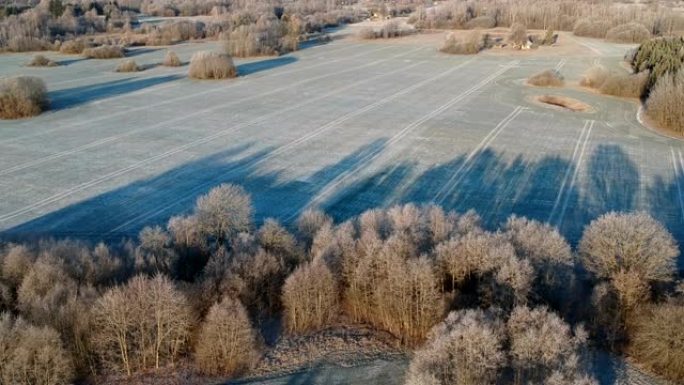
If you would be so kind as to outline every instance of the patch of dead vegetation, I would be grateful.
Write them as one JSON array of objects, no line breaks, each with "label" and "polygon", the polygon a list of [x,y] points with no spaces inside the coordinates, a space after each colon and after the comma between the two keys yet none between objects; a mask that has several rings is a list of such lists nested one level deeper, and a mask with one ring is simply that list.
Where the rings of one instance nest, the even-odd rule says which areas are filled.
[{"label": "patch of dead vegetation", "polygon": [[532,76],[527,79],[527,84],[534,86],[541,87],[562,87],[564,84],[564,78],[558,71],[554,70],[546,70]]},{"label": "patch of dead vegetation", "polygon": [[404,355],[404,351],[400,347],[401,341],[387,333],[362,327],[346,326],[334,326],[312,334],[297,336],[285,336],[278,340],[275,346],[266,353],[257,367],[251,372],[249,376],[260,376],[270,374],[296,371],[309,366],[313,363],[329,362],[339,365],[352,365],[359,362],[383,357]]},{"label": "patch of dead vegetation", "polygon": [[535,100],[540,103],[560,108],[574,112],[594,112],[593,108],[589,105],[578,100],[571,98],[563,96],[555,95],[548,95],[544,95],[536,96]]}]

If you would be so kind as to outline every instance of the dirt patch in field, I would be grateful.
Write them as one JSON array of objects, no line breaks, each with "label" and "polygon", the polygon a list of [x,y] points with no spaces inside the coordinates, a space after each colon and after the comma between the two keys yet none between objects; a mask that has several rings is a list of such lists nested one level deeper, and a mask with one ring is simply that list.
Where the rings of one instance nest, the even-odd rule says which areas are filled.
[{"label": "dirt patch in field", "polygon": [[555,95],[540,95],[533,98],[538,103],[548,106],[550,106],[573,112],[594,112],[594,109],[589,105],[578,100],[571,98],[563,96]]}]

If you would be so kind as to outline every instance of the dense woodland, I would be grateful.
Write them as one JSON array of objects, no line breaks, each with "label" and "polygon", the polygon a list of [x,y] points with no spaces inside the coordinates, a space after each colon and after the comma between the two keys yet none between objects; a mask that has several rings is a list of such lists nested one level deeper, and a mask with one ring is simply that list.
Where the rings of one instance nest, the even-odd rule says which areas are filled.
[{"label": "dense woodland", "polygon": [[63,239],[4,245],[0,258],[0,345],[0,381],[4,384],[64,384],[74,380],[101,383],[111,377],[189,369],[202,375],[223,378],[247,374],[269,348],[260,334],[272,320],[280,320],[280,336],[307,335],[338,325],[361,325],[391,334],[413,357],[407,376],[407,384],[541,383],[564,384],[594,384],[588,370],[590,349],[605,349],[632,356],[652,371],[678,381],[684,378],[680,363],[684,354],[684,285],[677,283],[676,263],[679,247],[664,227],[645,213],[608,213],[588,225],[575,251],[554,227],[515,216],[494,231],[483,229],[476,213],[445,212],[437,206],[400,205],[385,209],[373,209],[339,224],[317,209],[304,212],[290,230],[270,218],[255,228],[250,197],[240,186],[220,185],[198,199],[192,214],[172,218],[165,227],[154,226],[143,229],[137,239],[110,245]]}]

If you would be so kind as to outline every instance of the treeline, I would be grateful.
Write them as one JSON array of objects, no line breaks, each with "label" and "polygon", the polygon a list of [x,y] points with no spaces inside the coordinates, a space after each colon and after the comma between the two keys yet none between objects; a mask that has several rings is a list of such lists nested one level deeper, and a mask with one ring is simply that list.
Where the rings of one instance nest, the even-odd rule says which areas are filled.
[{"label": "treeline", "polygon": [[[77,240],[44,240],[32,243],[4,245],[0,258],[0,382],[16,384],[64,384],[76,379],[102,383],[110,376],[133,376],[161,369],[166,373],[188,367],[199,375],[230,377],[248,372],[266,348],[259,330],[266,321],[281,318],[285,334],[303,335],[344,323],[361,324],[390,333],[408,349],[419,348],[409,370],[409,383],[433,377],[436,384],[496,380],[511,368],[519,379],[590,380],[582,362],[588,337],[592,343],[619,352],[628,352],[652,369],[675,380],[684,378],[680,360],[684,285],[676,286],[675,262],[679,252],[671,235],[647,214],[607,214],[588,225],[576,253],[554,227],[514,216],[495,232],[484,230],[476,213],[455,214],[434,206],[405,205],[371,210],[338,225],[322,211],[306,210],[290,231],[271,218],[255,229],[250,196],[240,187],[223,184],[198,199],[192,214],[172,218],[164,229],[158,226],[143,228],[137,240],[92,246]],[[464,350],[463,339],[476,351]]]},{"label": "treeline", "polygon": [[[279,0],[257,1],[206,2],[202,1],[123,1],[117,2],[49,0],[42,0],[36,7],[3,8],[5,16],[0,16],[0,51],[60,50],[64,53],[80,53],[85,49],[107,44],[123,46],[136,45],[167,45],[192,39],[209,38],[219,38],[227,40],[230,48],[229,53],[235,56],[269,55],[285,53],[295,49],[300,40],[320,33],[327,27],[355,21],[369,14],[365,9],[351,6],[343,2],[330,2],[322,0],[300,0],[283,2]],[[137,23],[139,13],[163,16],[209,15],[213,17],[204,21],[186,20],[172,20],[159,24]]]},{"label": "treeline", "polygon": [[553,1],[519,0],[503,2],[491,0],[485,1],[469,1],[451,0],[432,7],[418,7],[415,13],[411,15],[410,21],[418,28],[429,29],[469,29],[503,27],[510,27],[517,22],[531,29],[566,31],[573,31],[576,35],[603,38],[621,42],[640,42],[651,36],[668,36],[677,31],[684,30],[684,15],[656,2],[649,4],[628,4],[616,2],[573,1],[565,0]]}]

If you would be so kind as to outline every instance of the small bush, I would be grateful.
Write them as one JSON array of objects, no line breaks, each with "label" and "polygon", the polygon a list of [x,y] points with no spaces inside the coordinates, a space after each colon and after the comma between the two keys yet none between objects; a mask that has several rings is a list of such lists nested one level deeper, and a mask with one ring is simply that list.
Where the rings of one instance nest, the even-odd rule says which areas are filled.
[{"label": "small bush", "polygon": [[182,65],[182,63],[178,56],[175,52],[171,51],[167,51],[164,60],[162,64],[165,66],[170,67],[177,67]]},{"label": "small bush", "polygon": [[463,37],[459,38],[452,34],[448,35],[444,43],[440,49],[441,52],[451,54],[469,55],[478,53],[485,47],[483,35],[479,30],[475,30],[470,32]]},{"label": "small bush", "polygon": [[102,59],[121,58],[125,56],[125,52],[123,48],[119,46],[107,45],[97,47],[93,48],[87,48],[83,50],[83,56],[88,57],[86,58]]},{"label": "small bush", "polygon": [[639,320],[632,337],[630,352],[638,361],[658,373],[676,382],[684,381],[684,343],[684,306],[672,304],[665,304],[654,308]]},{"label": "small bush", "polygon": [[646,109],[648,116],[654,120],[658,125],[681,133],[684,132],[684,72],[680,72],[676,75],[669,75],[661,77],[651,91],[648,99],[646,103]]},{"label": "small bush", "polygon": [[82,54],[85,49],[90,47],[90,43],[82,39],[74,39],[76,40],[71,40],[63,42],[60,47],[60,53],[67,54]]},{"label": "small bush", "polygon": [[601,65],[594,65],[587,70],[583,75],[580,81],[580,85],[586,87],[593,88],[597,89],[601,87],[606,80],[609,75],[609,71],[605,67]]},{"label": "small bush", "polygon": [[531,85],[542,87],[562,87],[564,84],[564,79],[561,74],[557,71],[553,70],[545,70],[528,78],[527,83]]},{"label": "small bush", "polygon": [[27,65],[33,67],[52,67],[57,66],[59,65],[55,62],[49,59],[43,55],[37,54],[39,55],[35,55]]},{"label": "small bush", "polygon": [[116,72],[137,72],[141,70],[141,66],[140,68],[135,61],[131,59],[127,59],[118,64],[116,68]]},{"label": "small bush", "polygon": [[39,114],[48,107],[47,93],[45,84],[39,77],[19,76],[12,78],[4,79],[0,80],[0,119],[14,119],[34,116]]},{"label": "small bush", "polygon": [[605,38],[608,31],[611,27],[611,24],[607,21],[597,19],[593,19],[583,19],[578,21],[575,25],[573,29],[573,34],[577,36],[599,38]]},{"label": "small bush", "polygon": [[631,23],[623,24],[614,27],[607,31],[606,38],[607,40],[619,43],[641,43],[647,40],[651,37],[651,32],[643,25],[632,21]]},{"label": "small bush", "polygon": [[189,69],[189,77],[196,79],[218,79],[233,78],[237,76],[237,71],[232,59],[229,55],[205,51],[194,53],[191,59]]}]

